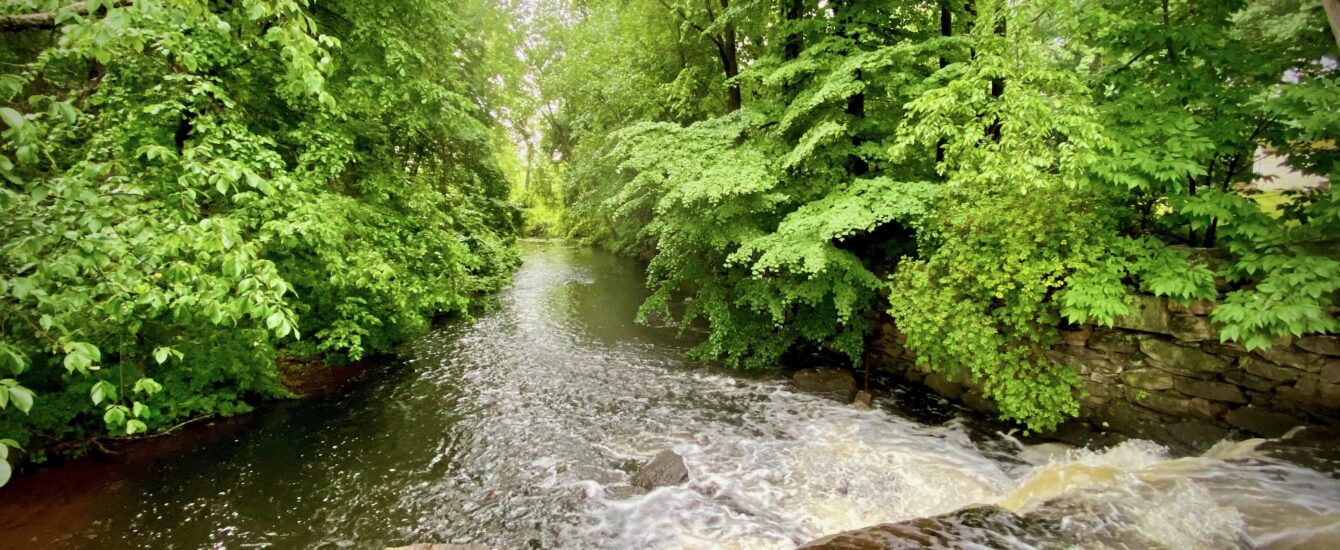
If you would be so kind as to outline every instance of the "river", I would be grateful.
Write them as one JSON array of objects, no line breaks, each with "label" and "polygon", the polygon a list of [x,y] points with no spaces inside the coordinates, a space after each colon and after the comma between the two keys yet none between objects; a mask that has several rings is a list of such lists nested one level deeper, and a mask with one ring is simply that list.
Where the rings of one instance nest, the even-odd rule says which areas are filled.
[{"label": "river", "polygon": [[[1101,452],[1069,450],[1055,444],[1025,446],[961,409],[922,398],[912,389],[890,392],[869,411],[792,391],[784,378],[721,371],[682,358],[687,345],[672,329],[636,326],[631,319],[645,293],[638,264],[595,251],[556,243],[522,243],[524,263],[496,309],[475,320],[450,323],[404,347],[402,359],[333,395],[263,407],[235,428],[164,456],[117,465],[111,474],[89,475],[106,468],[75,463],[46,470],[0,494],[0,548],[379,548],[419,542],[474,542],[505,548],[788,548],[841,530],[950,512],[971,504],[995,504],[1022,515],[1000,524],[992,545],[1022,548],[1070,546],[1102,548],[1340,548],[1340,480],[1282,459],[1250,443],[1224,443],[1203,457],[1173,458],[1152,442],[1129,442]],[[684,456],[690,482],[641,494],[628,486],[635,467],[666,448]],[[950,546],[976,539],[971,531],[951,528],[939,540]]]}]

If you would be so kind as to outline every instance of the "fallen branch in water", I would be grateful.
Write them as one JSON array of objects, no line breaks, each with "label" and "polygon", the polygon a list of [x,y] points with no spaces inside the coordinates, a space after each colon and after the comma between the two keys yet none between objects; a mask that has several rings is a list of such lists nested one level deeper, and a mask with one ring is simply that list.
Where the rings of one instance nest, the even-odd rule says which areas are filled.
[{"label": "fallen branch in water", "polygon": [[210,414],[189,419],[167,429],[140,435],[115,437],[109,436],[93,436],[85,439],[60,442],[46,449],[51,452],[62,452],[83,447],[91,447],[100,455],[113,458],[121,456],[122,452],[111,449],[107,445],[122,442],[141,441],[153,439],[173,433],[190,424],[209,419],[215,418],[217,414]]}]

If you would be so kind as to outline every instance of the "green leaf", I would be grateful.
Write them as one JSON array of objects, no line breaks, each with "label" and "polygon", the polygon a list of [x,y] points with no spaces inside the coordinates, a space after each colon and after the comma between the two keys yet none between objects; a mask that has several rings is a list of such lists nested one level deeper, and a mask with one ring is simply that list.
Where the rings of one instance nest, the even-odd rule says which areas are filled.
[{"label": "green leaf", "polygon": [[11,467],[7,461],[8,460],[0,460],[0,487],[5,486],[10,479],[12,474]]},{"label": "green leaf", "polygon": [[105,423],[109,428],[113,428],[124,423],[126,419],[126,408],[121,406],[109,406],[106,411],[103,418]]},{"label": "green leaf", "polygon": [[162,364],[166,362],[170,355],[170,349],[165,347],[157,347],[153,352],[153,356],[155,360],[158,364]]},{"label": "green leaf", "polygon": [[151,378],[146,377],[138,380],[133,387],[133,392],[138,393],[144,393],[150,396],[154,395],[162,391],[162,386]]},{"label": "green leaf", "polygon": [[147,427],[145,423],[139,420],[131,419],[126,424],[126,431],[127,435],[133,435],[137,433],[142,433],[147,431]]},{"label": "green leaf", "polygon": [[26,121],[20,113],[14,109],[9,107],[0,107],[0,118],[11,128],[18,128],[24,125]]},{"label": "green leaf", "polygon": [[22,387],[17,386],[8,388],[11,400],[18,409],[26,414],[30,411],[34,400],[34,394],[29,390]]},{"label": "green leaf", "polygon": [[16,375],[20,374],[26,369],[27,363],[26,358],[8,346],[0,346],[0,357],[6,360],[9,364],[11,371]]},{"label": "green leaf", "polygon": [[77,371],[84,372],[89,368],[91,362],[86,355],[77,352],[73,352],[67,354],[63,361],[63,364],[67,371],[73,372]]},{"label": "green leaf", "polygon": [[79,113],[71,103],[67,101],[61,101],[54,104],[67,124],[75,125]]},{"label": "green leaf", "polygon": [[17,75],[11,74],[0,75],[0,102],[8,102],[21,91],[24,85],[23,79]]},{"label": "green leaf", "polygon": [[116,397],[116,387],[109,382],[104,380],[99,380],[93,384],[90,390],[90,397],[94,405],[99,405],[105,400],[115,401]]},{"label": "green leaf", "polygon": [[101,356],[99,348],[87,342],[77,342],[73,344],[74,348],[86,356],[92,361],[96,362],[101,360]]}]

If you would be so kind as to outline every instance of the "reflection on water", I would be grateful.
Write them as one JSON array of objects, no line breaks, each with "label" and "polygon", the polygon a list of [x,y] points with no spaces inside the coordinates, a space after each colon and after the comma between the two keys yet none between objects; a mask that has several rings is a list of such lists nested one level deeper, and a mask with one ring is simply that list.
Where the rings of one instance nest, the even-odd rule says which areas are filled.
[{"label": "reflection on water", "polygon": [[[165,459],[135,463],[84,487],[61,482],[61,467],[37,475],[66,490],[0,493],[0,547],[175,548],[375,548],[419,542],[480,542],[507,548],[787,548],[837,531],[950,512],[971,504],[996,504],[1010,511],[993,518],[996,543],[1020,547],[1215,548],[1255,545],[1278,548],[1340,548],[1340,482],[1272,457],[1246,444],[1221,446],[1204,457],[1169,459],[1158,446],[1135,441],[1098,453],[1045,446],[1027,448],[1002,435],[983,435],[951,409],[940,412],[949,422],[923,425],[898,412],[907,403],[895,395],[870,412],[790,391],[781,381],[748,378],[694,365],[681,358],[685,346],[671,330],[636,326],[630,321],[644,294],[637,264],[597,252],[555,244],[526,244],[524,265],[497,310],[473,322],[448,325],[407,347],[404,364],[334,397],[276,405],[250,418],[245,428]],[[684,456],[690,482],[638,495],[627,488],[634,466],[668,447]]]}]

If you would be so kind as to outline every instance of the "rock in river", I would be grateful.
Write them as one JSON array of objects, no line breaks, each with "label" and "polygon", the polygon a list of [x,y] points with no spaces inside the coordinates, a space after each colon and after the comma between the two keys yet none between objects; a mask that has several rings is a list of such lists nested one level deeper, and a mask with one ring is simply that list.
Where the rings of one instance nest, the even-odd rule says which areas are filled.
[{"label": "rock in river", "polygon": [[844,370],[828,367],[820,367],[809,369],[803,369],[793,374],[793,380],[796,388],[801,392],[817,394],[828,396],[845,403],[850,403],[857,391],[857,384],[851,373]]},{"label": "rock in river", "polygon": [[1028,539],[1022,519],[1009,511],[993,506],[977,506],[963,509],[944,515],[884,524],[843,532],[814,541],[802,546],[802,550],[893,550],[931,548],[1005,548],[1021,546],[1020,542]]},{"label": "rock in river", "polygon": [[689,476],[682,458],[671,450],[664,450],[650,462],[641,468],[633,477],[631,483],[634,486],[649,490],[662,486],[675,485],[687,481]]},{"label": "rock in river", "polygon": [[[1051,499],[1040,505],[1032,512],[1017,514],[999,506],[985,505],[970,506],[946,514],[872,526],[831,535],[802,546],[801,550],[906,550],[930,548],[940,549],[1087,548],[1145,548],[1166,547],[1155,534],[1152,538],[1136,517],[1160,508],[1156,505],[1152,508],[1139,504],[1120,506],[1105,498],[1085,498],[1081,495],[1076,498],[1063,497]],[[1243,550],[1254,548],[1244,531],[1209,528],[1177,548],[1212,548],[1230,550]],[[1099,510],[1120,521],[1089,524],[1080,518],[1093,517]],[[1205,522],[1193,513],[1180,519],[1186,521]],[[1177,513],[1165,507],[1159,513]]]}]

